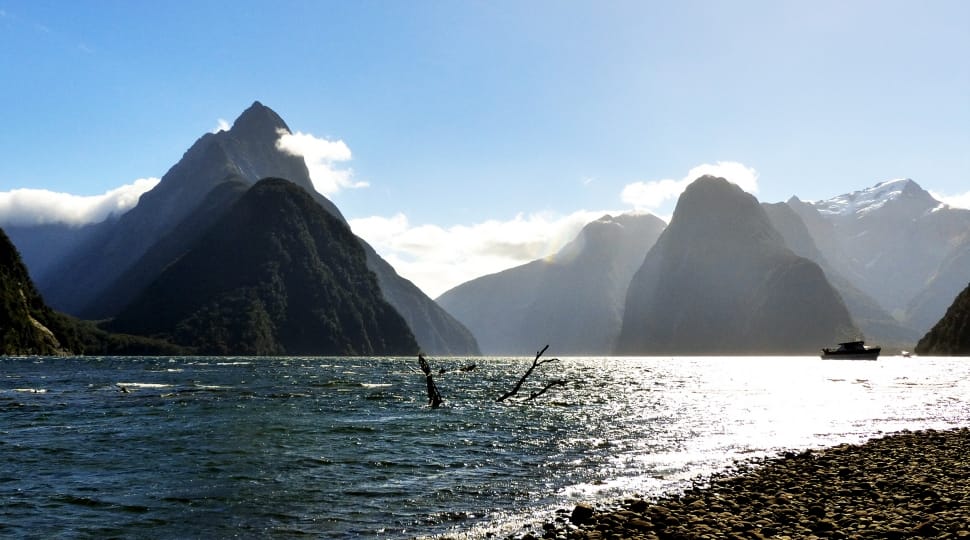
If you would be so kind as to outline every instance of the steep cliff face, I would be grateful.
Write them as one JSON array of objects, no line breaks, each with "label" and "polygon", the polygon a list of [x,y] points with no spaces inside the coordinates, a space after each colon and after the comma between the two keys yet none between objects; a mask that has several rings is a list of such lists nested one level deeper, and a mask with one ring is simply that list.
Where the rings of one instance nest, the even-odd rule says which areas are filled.
[{"label": "steep cliff face", "polygon": [[62,355],[75,353],[79,345],[77,336],[66,319],[47,307],[35,288],[21,259],[17,250],[11,242],[4,231],[0,228],[0,355]]},{"label": "steep cliff face", "polygon": [[525,354],[544,343],[554,343],[558,352],[572,355],[609,354],[620,328],[626,291],[632,276],[664,227],[663,221],[651,215],[628,215],[607,216],[588,224],[572,242],[551,258],[539,260],[462,284],[441,295],[437,301],[474,332],[484,353],[490,355]]},{"label": "steep cliff face", "polygon": [[202,354],[287,355],[362,355],[415,354],[419,348],[405,321],[383,297],[374,274],[367,268],[365,252],[346,224],[319,206],[305,190],[284,179],[266,179],[251,187],[190,249],[168,268],[111,323],[110,329],[134,334],[156,336],[193,349]]},{"label": "steep cliff face", "polygon": [[916,352],[921,355],[929,355],[966,356],[970,355],[970,284],[968,284],[952,303],[945,314],[917,344]]},{"label": "steep cliff face", "polygon": [[648,254],[630,284],[621,331],[616,346],[616,353],[641,355],[664,354],[779,354],[814,353],[821,344],[832,343],[858,334],[846,307],[817,264],[791,252],[756,199],[722,178],[700,177],[681,195],[670,223]]}]

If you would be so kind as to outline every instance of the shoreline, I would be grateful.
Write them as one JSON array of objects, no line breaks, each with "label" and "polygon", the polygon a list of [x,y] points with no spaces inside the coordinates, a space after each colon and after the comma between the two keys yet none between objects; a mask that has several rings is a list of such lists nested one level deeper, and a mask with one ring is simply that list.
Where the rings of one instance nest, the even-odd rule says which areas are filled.
[{"label": "shoreline", "polygon": [[970,539],[970,429],[965,427],[943,430],[902,431],[858,444],[845,444],[818,450],[785,453],[780,456],[739,463],[730,469],[707,478],[703,486],[655,499],[631,498],[605,509],[581,503],[571,510],[558,510],[553,519],[511,538],[531,539],[587,540],[640,539],[644,540],[725,538],[746,539],[847,538],[898,539],[911,538],[937,538]]}]

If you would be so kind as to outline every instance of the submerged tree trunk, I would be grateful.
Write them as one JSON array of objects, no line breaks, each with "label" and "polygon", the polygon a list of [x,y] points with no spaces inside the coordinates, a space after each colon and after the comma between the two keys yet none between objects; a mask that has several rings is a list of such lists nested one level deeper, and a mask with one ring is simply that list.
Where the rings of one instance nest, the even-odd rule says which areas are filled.
[{"label": "submerged tree trunk", "polygon": [[432,408],[438,408],[443,403],[443,399],[434,381],[430,367],[423,355],[419,354],[419,363],[422,371],[425,375],[427,384],[428,402]]}]

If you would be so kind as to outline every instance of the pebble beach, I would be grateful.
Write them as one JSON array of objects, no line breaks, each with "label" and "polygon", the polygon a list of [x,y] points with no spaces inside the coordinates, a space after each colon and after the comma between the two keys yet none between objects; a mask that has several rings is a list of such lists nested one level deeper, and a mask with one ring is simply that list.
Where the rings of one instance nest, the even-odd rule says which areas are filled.
[{"label": "pebble beach", "polygon": [[856,445],[841,445],[821,450],[789,452],[777,457],[741,463],[729,471],[714,476],[687,491],[654,501],[632,497],[613,507],[601,508],[586,504],[558,511],[555,518],[518,537],[526,540],[544,538],[563,540],[666,539],[849,539],[856,538],[889,539],[919,538],[970,539],[970,428],[947,430],[904,431]]}]

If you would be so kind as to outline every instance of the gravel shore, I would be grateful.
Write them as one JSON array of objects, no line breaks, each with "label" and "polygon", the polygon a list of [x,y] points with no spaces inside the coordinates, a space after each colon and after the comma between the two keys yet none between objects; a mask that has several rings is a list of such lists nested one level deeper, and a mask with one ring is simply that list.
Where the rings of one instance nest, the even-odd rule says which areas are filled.
[{"label": "gravel shore", "polygon": [[560,510],[554,520],[519,538],[545,538],[565,540],[659,539],[760,539],[867,538],[878,539],[931,538],[970,539],[970,428],[947,430],[906,431],[856,445],[842,445],[822,450],[794,453],[741,465],[737,470],[710,478],[705,487],[657,500],[629,499],[616,507],[598,509],[582,503],[572,510]]}]

